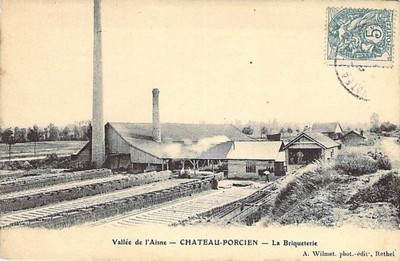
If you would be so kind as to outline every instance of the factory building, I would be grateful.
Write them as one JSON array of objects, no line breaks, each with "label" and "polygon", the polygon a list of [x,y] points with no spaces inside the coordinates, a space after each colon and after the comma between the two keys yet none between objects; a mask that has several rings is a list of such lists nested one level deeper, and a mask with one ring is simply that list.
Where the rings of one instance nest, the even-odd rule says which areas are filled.
[{"label": "factory building", "polygon": [[[175,167],[196,169],[205,160],[224,160],[223,156],[215,157],[211,155],[214,149],[219,148],[219,144],[229,141],[250,140],[250,138],[241,132],[232,125],[224,124],[192,124],[166,123],[160,124],[161,134],[157,133],[151,123],[107,123],[105,128],[106,136],[106,148],[107,162],[111,168],[116,169],[122,167],[126,168],[130,167],[136,172],[140,172],[154,168],[157,170],[170,169],[173,163]],[[160,141],[155,140],[151,133],[160,135]],[[179,162],[178,167],[176,162]]]},{"label": "factory building", "polygon": [[[112,169],[128,170],[137,173],[156,170],[177,169],[188,169],[195,170],[205,167],[212,169],[223,164],[228,165],[228,171],[232,172],[232,177],[251,178],[257,178],[261,170],[275,172],[279,175],[285,175],[283,147],[282,142],[275,142],[257,141],[244,134],[232,124],[194,124],[172,123],[161,123],[159,115],[159,89],[153,89],[153,112],[152,123],[128,123],[108,122],[105,126],[105,166]],[[78,166],[90,166],[93,146],[89,143],[74,156]],[[256,168],[246,168],[250,164]]]},{"label": "factory building", "polygon": [[[239,172],[249,173],[253,175],[262,169],[282,169],[279,164],[275,165],[282,146],[277,144],[256,142],[232,125],[226,124],[195,124],[161,123],[160,117],[159,98],[160,92],[157,88],[152,91],[153,106],[151,123],[115,123],[111,122],[104,124],[103,119],[103,83],[102,60],[102,34],[100,0],[94,0],[94,25],[93,30],[94,34],[93,51],[93,93],[92,136],[91,141],[87,144],[76,154],[71,155],[77,168],[100,168],[104,166],[113,169],[125,169],[135,173],[156,170],[161,170],[173,168],[186,168],[198,169],[202,166],[207,165],[214,169],[214,163],[219,165],[230,163],[232,173],[237,176]],[[248,168],[249,164],[256,167]]]}]

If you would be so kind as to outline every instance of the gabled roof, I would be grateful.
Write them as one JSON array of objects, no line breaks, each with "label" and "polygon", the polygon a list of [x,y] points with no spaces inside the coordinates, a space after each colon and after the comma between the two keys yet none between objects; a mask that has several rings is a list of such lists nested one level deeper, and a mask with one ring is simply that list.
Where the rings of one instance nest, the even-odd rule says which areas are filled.
[{"label": "gabled roof", "polygon": [[300,138],[305,137],[321,147],[325,148],[326,149],[340,146],[340,144],[321,133],[315,133],[305,132],[300,133],[300,134],[287,144],[285,145],[285,149],[289,147],[298,141]]},{"label": "gabled roof", "polygon": [[[238,129],[232,125],[228,124],[193,124],[171,123],[161,123],[161,138],[163,142],[178,142],[190,141],[195,142],[208,137],[221,136],[225,136],[230,140],[252,140],[251,138],[244,134]],[[152,140],[152,123],[109,123],[121,136],[128,138],[132,138],[146,140]]]},{"label": "gabled roof", "polygon": [[238,141],[233,143],[232,149],[228,152],[227,159],[230,160],[235,160],[233,159],[240,160],[246,159],[257,160],[277,160],[279,152],[283,149],[283,141],[262,141],[264,142],[256,141]]},{"label": "gabled roof", "polygon": [[353,130],[346,132],[343,136],[343,138],[352,133],[364,139],[366,139],[366,137],[362,135],[358,132],[354,130]]},{"label": "gabled roof", "polygon": [[311,132],[332,133],[341,133],[344,131],[338,122],[333,122],[331,123],[314,123],[311,129]]}]

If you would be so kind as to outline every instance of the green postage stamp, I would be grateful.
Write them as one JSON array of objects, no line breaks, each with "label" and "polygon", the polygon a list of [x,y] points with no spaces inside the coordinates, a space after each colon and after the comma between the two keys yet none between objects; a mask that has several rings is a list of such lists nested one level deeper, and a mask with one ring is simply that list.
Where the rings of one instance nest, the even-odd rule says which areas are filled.
[{"label": "green postage stamp", "polygon": [[394,56],[393,51],[393,29],[394,11],[386,9],[334,8],[329,7],[327,10],[328,15],[327,28],[327,46],[326,59],[330,65],[345,66],[362,66],[383,67],[392,66]]}]

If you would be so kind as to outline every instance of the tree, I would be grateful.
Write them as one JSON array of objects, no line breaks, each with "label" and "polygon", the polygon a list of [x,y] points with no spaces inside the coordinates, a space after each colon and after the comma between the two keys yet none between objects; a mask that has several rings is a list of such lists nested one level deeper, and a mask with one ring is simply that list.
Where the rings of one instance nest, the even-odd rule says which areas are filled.
[{"label": "tree", "polygon": [[377,125],[375,125],[370,128],[370,132],[375,133],[380,133],[381,131],[380,127]]},{"label": "tree", "polygon": [[379,133],[380,131],[379,123],[380,125],[379,119],[379,115],[375,112],[371,114],[370,119],[370,132]]},{"label": "tree", "polygon": [[379,126],[380,121],[379,120],[379,116],[378,114],[374,112],[375,113],[372,113],[370,117],[370,121],[371,127],[375,126]]},{"label": "tree", "polygon": [[246,125],[242,130],[242,134],[243,133],[247,135],[252,135],[254,132],[253,126],[252,128],[250,125]]},{"label": "tree", "polygon": [[397,129],[397,126],[394,124],[390,122],[383,122],[380,126],[380,130],[383,131],[389,132]]},{"label": "tree", "polygon": [[279,132],[279,133],[283,133],[281,134],[285,133],[285,129],[282,127]]},{"label": "tree", "polygon": [[46,126],[46,128],[44,128],[43,133],[43,139],[46,141],[50,140],[49,139],[49,130]]},{"label": "tree", "polygon": [[70,128],[67,126],[63,128],[61,132],[61,136],[62,138],[60,139],[65,140],[69,140],[71,139],[70,134]]},{"label": "tree", "polygon": [[47,138],[51,141],[55,141],[59,140],[59,129],[52,123],[50,123],[47,128],[48,128],[49,134],[49,138]]},{"label": "tree", "polygon": [[41,140],[43,136],[43,132],[39,129],[37,125],[34,125],[33,128],[29,128],[28,132],[27,137],[29,141],[34,142],[34,156],[36,156],[36,143],[40,140]]},{"label": "tree", "polygon": [[79,140],[81,137],[81,129],[76,125],[74,125],[73,130],[73,139],[75,140]]},{"label": "tree", "polygon": [[287,129],[287,133],[291,134],[292,132],[293,134],[293,129],[289,127]]},{"label": "tree", "polygon": [[266,136],[268,134],[268,130],[266,126],[262,126],[261,129],[261,138],[264,134]]},{"label": "tree", "polygon": [[86,128],[84,132],[84,137],[88,140],[90,141],[92,137],[92,127],[91,122],[89,122],[87,127]]},{"label": "tree", "polygon": [[2,132],[1,141],[9,145],[9,162],[11,159],[11,146],[16,143],[15,138],[13,134],[13,132],[11,128],[9,128]]},{"label": "tree", "polygon": [[15,127],[14,130],[14,135],[16,143],[22,143],[26,142],[26,138],[27,132],[25,128],[23,128]]}]

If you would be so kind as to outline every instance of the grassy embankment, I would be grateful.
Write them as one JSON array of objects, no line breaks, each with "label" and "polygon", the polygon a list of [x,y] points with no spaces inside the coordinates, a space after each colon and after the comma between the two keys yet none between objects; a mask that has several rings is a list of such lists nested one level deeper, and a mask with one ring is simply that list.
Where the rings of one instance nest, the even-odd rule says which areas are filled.
[{"label": "grassy embankment", "polygon": [[369,153],[369,155],[346,151],[340,154],[335,162],[330,164],[316,163],[315,168],[297,175],[280,189],[273,204],[268,209],[265,220],[266,225],[274,223],[289,224],[308,223],[327,226],[338,226],[350,223],[367,227],[398,227],[400,216],[400,175],[395,171],[389,171],[391,167],[389,158],[381,153]]}]

